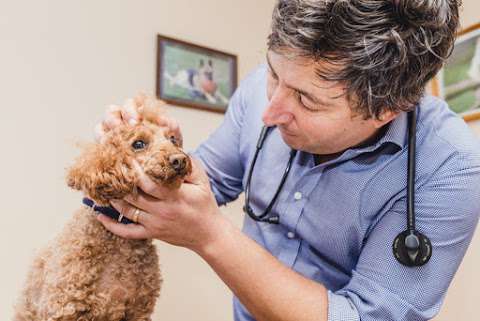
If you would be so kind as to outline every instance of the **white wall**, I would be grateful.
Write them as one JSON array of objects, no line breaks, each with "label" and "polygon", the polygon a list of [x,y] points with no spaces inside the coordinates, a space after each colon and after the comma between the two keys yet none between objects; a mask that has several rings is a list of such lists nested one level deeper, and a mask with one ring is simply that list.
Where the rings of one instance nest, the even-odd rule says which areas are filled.
[{"label": "white wall", "polygon": [[[105,104],[118,103],[142,90],[153,93],[155,84],[156,34],[160,33],[238,54],[240,79],[263,59],[273,0],[141,0],[84,0],[80,1],[64,0],[7,1],[0,0],[0,132],[1,136],[0,169],[0,211],[2,219],[0,239],[0,320],[9,320],[16,295],[22,284],[34,250],[44,245],[62,226],[81,202],[81,195],[68,190],[64,182],[64,170],[76,155],[75,140],[91,140],[94,125],[101,117]],[[154,320],[230,320],[232,315],[230,292],[203,261],[188,251],[158,242],[165,282]],[[172,106],[170,113],[180,121],[184,132],[186,149],[191,149],[204,139],[222,121],[223,115]],[[224,210],[236,221],[240,221],[239,206],[233,205]]]},{"label": "white wall", "polygon": [[[44,245],[63,225],[80,203],[80,194],[69,191],[63,180],[64,169],[77,153],[74,142],[80,139],[90,140],[93,126],[100,118],[106,104],[119,103],[139,90],[154,92],[155,66],[155,34],[160,33],[239,54],[240,78],[263,59],[273,0],[141,0],[85,0],[81,1],[63,0],[10,1],[0,0],[0,132],[2,139],[0,158],[0,211],[2,219],[0,238],[0,320],[10,320],[13,302],[21,286],[34,250]],[[165,283],[154,320],[231,320],[230,293],[205,263],[191,252],[159,243]],[[472,280],[478,284],[478,272],[480,265],[480,237],[477,231],[473,244],[447,296],[445,306],[436,321],[453,320],[472,321],[478,318],[474,310],[480,297]],[[186,148],[191,149],[207,136],[222,120],[222,115],[182,108],[172,107],[170,113],[180,121],[184,132]],[[478,21],[479,4],[474,0],[464,0],[463,23],[465,27]],[[225,213],[239,224],[241,219],[240,201],[224,209]],[[480,122],[471,124],[480,136]]]}]

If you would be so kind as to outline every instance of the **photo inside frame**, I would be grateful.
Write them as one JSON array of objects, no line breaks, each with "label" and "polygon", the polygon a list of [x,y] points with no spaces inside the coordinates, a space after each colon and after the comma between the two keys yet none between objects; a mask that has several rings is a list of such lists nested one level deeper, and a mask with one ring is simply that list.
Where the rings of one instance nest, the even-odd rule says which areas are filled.
[{"label": "photo inside frame", "polygon": [[166,40],[160,43],[162,55],[161,58],[161,69],[159,74],[160,80],[160,93],[162,99],[169,100],[180,103],[197,104],[221,111],[225,111],[228,105],[229,100],[233,93],[235,85],[234,77],[236,77],[234,59],[228,56],[206,50],[202,50],[198,48],[181,43]]}]

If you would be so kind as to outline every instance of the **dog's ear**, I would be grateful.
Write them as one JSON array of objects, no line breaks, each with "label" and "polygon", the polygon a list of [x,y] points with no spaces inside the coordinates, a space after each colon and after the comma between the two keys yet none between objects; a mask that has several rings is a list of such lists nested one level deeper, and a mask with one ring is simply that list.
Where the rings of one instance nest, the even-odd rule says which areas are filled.
[{"label": "dog's ear", "polygon": [[93,200],[99,205],[109,205],[109,200],[114,199],[121,199],[131,193],[136,194],[136,175],[131,165],[128,161],[128,156],[127,151],[121,151],[121,145],[120,144],[96,144],[87,146],[83,152],[73,165],[68,169],[67,176],[67,183],[71,188],[82,191],[85,195]]}]

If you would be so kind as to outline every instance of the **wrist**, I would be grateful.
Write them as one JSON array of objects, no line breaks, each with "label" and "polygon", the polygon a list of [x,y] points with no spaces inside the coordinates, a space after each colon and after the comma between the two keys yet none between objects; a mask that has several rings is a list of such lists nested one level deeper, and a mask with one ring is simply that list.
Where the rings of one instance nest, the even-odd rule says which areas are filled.
[{"label": "wrist", "polygon": [[210,221],[207,227],[208,230],[207,235],[208,235],[202,242],[198,242],[197,246],[191,250],[194,251],[203,258],[207,261],[210,258],[214,257],[225,244],[228,240],[229,236],[231,236],[236,229],[230,221],[222,215],[220,211],[218,211],[218,214],[214,215]]}]

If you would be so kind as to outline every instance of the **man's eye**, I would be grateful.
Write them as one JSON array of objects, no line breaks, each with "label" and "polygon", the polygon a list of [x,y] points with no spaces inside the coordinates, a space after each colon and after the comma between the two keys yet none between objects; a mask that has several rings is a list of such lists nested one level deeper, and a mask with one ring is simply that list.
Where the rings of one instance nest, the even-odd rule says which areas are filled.
[{"label": "man's eye", "polygon": [[300,93],[297,93],[298,100],[302,105],[305,109],[312,111],[316,111],[319,109],[316,107],[312,107],[311,104],[310,104],[306,102],[306,98]]},{"label": "man's eye", "polygon": [[308,107],[308,103],[306,103],[306,99],[302,94],[297,92],[297,98],[298,100],[302,105],[308,109],[311,109]]},{"label": "man's eye", "polygon": [[142,140],[137,140],[132,143],[132,148],[135,150],[139,150],[143,149],[148,145]]},{"label": "man's eye", "polygon": [[177,140],[175,136],[170,136],[170,138],[169,138],[172,144],[177,145],[178,141],[177,143]]}]

